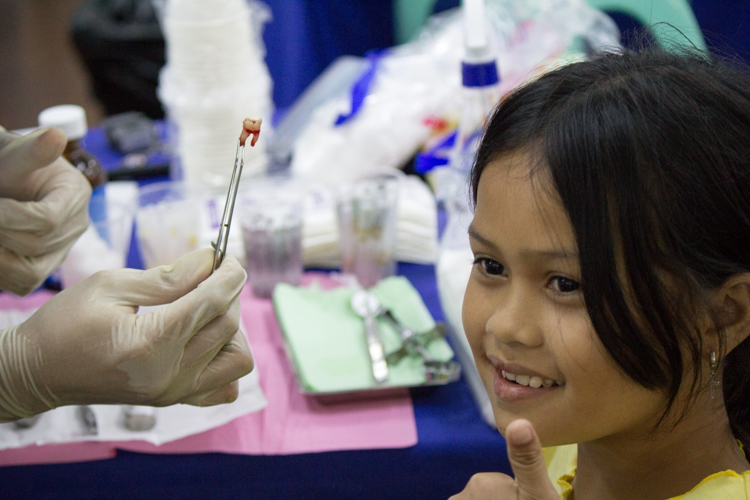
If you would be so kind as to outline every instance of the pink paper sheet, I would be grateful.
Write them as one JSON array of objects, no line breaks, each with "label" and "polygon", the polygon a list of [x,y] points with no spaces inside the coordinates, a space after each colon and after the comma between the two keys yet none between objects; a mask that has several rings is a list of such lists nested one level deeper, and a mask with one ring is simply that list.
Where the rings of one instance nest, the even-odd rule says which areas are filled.
[{"label": "pink paper sheet", "polygon": [[[365,400],[322,405],[317,399],[300,394],[285,355],[279,327],[270,301],[254,298],[247,285],[241,294],[241,314],[247,329],[262,387],[269,405],[262,411],[244,416],[218,428],[159,446],[143,442],[91,443],[77,443],[29,447],[21,449],[0,451],[0,465],[67,462],[93,460],[114,457],[116,449],[153,453],[186,453],[219,452],[242,454],[289,454],[362,449],[400,448],[416,445],[417,433],[411,398],[408,391],[387,399]],[[53,295],[43,291],[28,297],[20,299],[7,294],[0,294],[0,309],[23,309],[39,306]],[[335,286],[335,282],[323,274],[307,274],[304,281],[316,280],[325,288]]]},{"label": "pink paper sheet", "polygon": [[43,464],[80,462],[115,458],[116,450],[110,443],[88,442],[79,442],[77,443],[51,444],[40,446],[29,446],[22,448],[0,450],[0,466]]},{"label": "pink paper sheet", "polygon": [[[116,444],[119,449],[144,452],[168,453],[222,452],[244,454],[288,454],[361,449],[401,448],[417,444],[417,431],[410,394],[406,389],[401,395],[385,399],[355,401],[346,403],[322,404],[314,398],[300,394],[285,354],[278,324],[270,301],[254,298],[247,285],[241,295],[242,304],[241,313],[247,329],[262,387],[269,405],[262,411],[239,418],[221,427],[160,446],[142,442],[125,442]],[[315,279],[325,288],[336,285],[326,274],[307,274],[306,282]]]}]

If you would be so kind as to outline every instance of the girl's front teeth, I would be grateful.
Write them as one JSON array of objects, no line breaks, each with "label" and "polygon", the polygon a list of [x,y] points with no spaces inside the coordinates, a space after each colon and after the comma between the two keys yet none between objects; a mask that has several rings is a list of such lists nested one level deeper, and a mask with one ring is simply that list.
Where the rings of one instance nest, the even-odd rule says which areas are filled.
[{"label": "girl's front teeth", "polygon": [[543,387],[547,388],[553,385],[562,385],[562,382],[556,381],[549,379],[543,379],[537,376],[517,375],[504,371],[502,371],[503,377],[524,386],[529,386],[533,388],[538,388]]}]

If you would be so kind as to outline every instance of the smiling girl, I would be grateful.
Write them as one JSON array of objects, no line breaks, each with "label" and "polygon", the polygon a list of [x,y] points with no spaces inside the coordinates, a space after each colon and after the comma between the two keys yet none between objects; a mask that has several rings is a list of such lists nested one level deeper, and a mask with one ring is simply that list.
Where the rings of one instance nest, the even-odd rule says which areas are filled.
[{"label": "smiling girl", "polygon": [[[509,95],[494,112],[478,152],[471,180],[476,213],[468,232],[475,259],[463,306],[464,328],[492,405],[498,429],[506,436],[517,482],[499,474],[477,474],[459,498],[481,498],[490,493],[496,498],[633,499],[750,499],[750,467],[744,450],[750,449],[750,120],[750,75],[698,54],[674,54],[651,49],[637,53],[606,54],[547,74]],[[540,444],[545,447],[547,472],[543,467]]]}]

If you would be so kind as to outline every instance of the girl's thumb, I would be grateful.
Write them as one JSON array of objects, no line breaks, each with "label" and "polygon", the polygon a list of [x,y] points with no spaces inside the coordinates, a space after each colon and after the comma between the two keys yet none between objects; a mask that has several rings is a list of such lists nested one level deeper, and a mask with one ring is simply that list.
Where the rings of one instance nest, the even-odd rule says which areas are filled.
[{"label": "girl's thumb", "polygon": [[531,423],[525,420],[516,420],[509,425],[506,432],[508,455],[518,486],[518,500],[557,500],[558,496],[548,476],[545,462],[540,442]]}]

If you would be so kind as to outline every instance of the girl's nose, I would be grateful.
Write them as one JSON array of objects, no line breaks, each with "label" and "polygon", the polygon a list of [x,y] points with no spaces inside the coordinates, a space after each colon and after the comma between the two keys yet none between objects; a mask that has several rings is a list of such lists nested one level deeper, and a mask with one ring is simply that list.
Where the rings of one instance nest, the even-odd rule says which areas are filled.
[{"label": "girl's nose", "polygon": [[510,287],[507,294],[499,300],[497,306],[488,320],[485,328],[487,333],[491,335],[494,341],[502,344],[523,346],[532,348],[541,346],[544,342],[543,329],[541,325],[542,312],[537,301],[529,293]]}]

